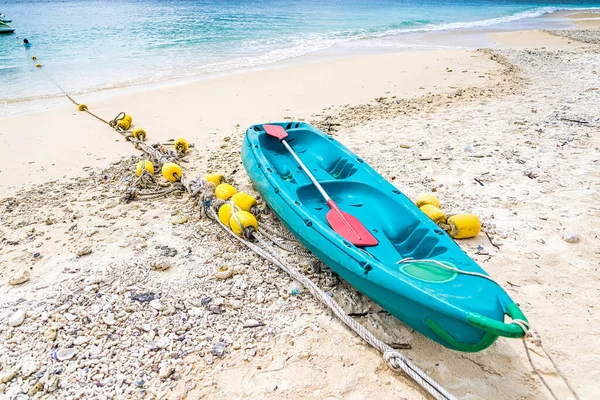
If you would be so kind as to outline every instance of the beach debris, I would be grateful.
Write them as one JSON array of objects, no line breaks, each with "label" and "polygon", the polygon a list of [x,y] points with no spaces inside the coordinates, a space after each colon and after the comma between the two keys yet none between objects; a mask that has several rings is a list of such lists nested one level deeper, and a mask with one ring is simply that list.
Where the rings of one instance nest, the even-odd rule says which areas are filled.
[{"label": "beach debris", "polygon": [[155,261],[150,264],[150,269],[153,271],[165,271],[171,268],[171,264],[165,261]]},{"label": "beach debris", "polygon": [[171,224],[176,225],[182,224],[186,223],[189,219],[189,216],[178,212],[175,213],[175,214],[171,216]]},{"label": "beach debris", "polygon": [[59,350],[58,350],[55,355],[55,356],[58,361],[64,361],[72,359],[77,353],[77,350],[74,348],[67,348]]},{"label": "beach debris", "polygon": [[130,298],[137,301],[142,302],[149,302],[155,299],[157,295],[153,292],[148,292],[146,293],[134,293],[130,295]]},{"label": "beach debris", "polygon": [[43,337],[50,341],[54,341],[56,339],[57,335],[57,329],[54,327],[48,327],[44,332]]},{"label": "beach debris", "polygon": [[4,371],[1,373],[0,374],[0,383],[7,383],[11,381],[17,374],[17,370],[13,369],[12,370]]},{"label": "beach debris", "polygon": [[564,233],[563,231],[562,238],[563,240],[568,243],[575,243],[579,242],[580,239],[578,234],[574,232],[570,231],[565,231]]},{"label": "beach debris", "polygon": [[88,255],[92,253],[92,251],[91,247],[87,246],[78,250],[77,253],[76,252],[78,258],[83,256]]},{"label": "beach debris", "polygon": [[21,325],[24,321],[26,316],[26,311],[23,309],[19,309],[10,316],[8,320],[8,325],[12,327],[16,327]]},{"label": "beach debris", "polygon": [[117,322],[115,319],[114,314],[112,313],[107,313],[109,314],[102,315],[102,317],[101,318],[104,323],[105,324],[111,326],[116,324]]},{"label": "beach debris", "polygon": [[31,397],[35,396],[38,392],[40,392],[44,389],[44,385],[40,382],[38,382],[30,388],[27,393],[28,396]]},{"label": "beach debris", "polygon": [[468,153],[473,153],[475,151],[473,147],[474,146],[468,145],[464,147],[463,148],[463,152]]},{"label": "beach debris", "polygon": [[295,280],[294,280],[288,285],[287,292],[292,295],[295,296],[302,294],[304,291],[304,286],[299,282]]},{"label": "beach debris", "polygon": [[80,346],[87,343],[91,340],[89,337],[83,336],[79,336],[73,341],[73,345],[78,346]]},{"label": "beach debris", "polygon": [[223,357],[225,350],[226,344],[222,342],[218,342],[212,347],[211,352],[212,354],[217,357]]},{"label": "beach debris", "polygon": [[22,363],[21,370],[20,370],[22,378],[26,378],[30,376],[39,369],[34,358],[30,358],[26,360]]},{"label": "beach debris", "polygon": [[162,310],[163,308],[163,304],[159,301],[161,300],[156,299],[151,301],[149,303],[152,308],[158,311]]},{"label": "beach debris", "polygon": [[165,257],[173,257],[177,255],[177,250],[166,245],[162,246],[156,246],[156,249],[160,250],[160,254]]},{"label": "beach debris", "polygon": [[219,267],[215,275],[216,278],[220,280],[224,280],[229,278],[234,275],[233,274],[233,269],[226,265],[222,265],[224,266]]},{"label": "beach debris", "polygon": [[266,324],[259,322],[259,321],[255,319],[249,318],[244,323],[243,327],[246,328],[252,328],[264,326]]},{"label": "beach debris", "polygon": [[175,370],[175,368],[174,367],[169,365],[170,366],[164,366],[160,368],[159,373],[159,378],[162,379],[166,379],[170,377],[173,373]]},{"label": "beach debris", "polygon": [[19,274],[9,279],[8,284],[11,285],[15,286],[16,285],[20,285],[30,280],[30,273],[28,270],[24,270]]}]

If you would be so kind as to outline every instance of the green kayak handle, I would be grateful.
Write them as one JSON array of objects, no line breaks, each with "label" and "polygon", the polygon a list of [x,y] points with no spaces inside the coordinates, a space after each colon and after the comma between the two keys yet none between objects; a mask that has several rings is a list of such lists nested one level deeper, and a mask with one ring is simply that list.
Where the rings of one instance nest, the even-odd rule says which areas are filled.
[{"label": "green kayak handle", "polygon": [[[489,318],[476,313],[469,313],[467,316],[467,322],[471,325],[494,335],[512,338],[520,338],[524,337],[526,333],[521,326],[514,323],[506,323]],[[506,314],[514,320],[521,320],[527,323],[528,321],[524,314],[515,303],[512,303],[507,306]]]},{"label": "green kayak handle", "polygon": [[439,325],[431,319],[429,317],[426,321],[426,325],[437,335],[444,341],[448,343],[451,348],[464,352],[477,352],[485,349],[495,342],[498,336],[488,332],[487,331],[478,343],[468,343],[462,342],[456,339],[447,332]]},{"label": "green kayak handle", "polygon": [[[469,313],[467,316],[467,322],[472,326],[485,331],[485,335],[476,343],[467,343],[459,341],[447,332],[438,324],[429,318],[425,321],[427,326],[437,335],[446,342],[454,349],[465,352],[478,352],[488,347],[500,336],[511,338],[521,338],[525,336],[525,333],[521,327],[514,323],[506,323],[489,318],[476,313]],[[523,321],[528,322],[527,318],[516,304],[512,303],[507,306],[506,313],[510,318]]]}]

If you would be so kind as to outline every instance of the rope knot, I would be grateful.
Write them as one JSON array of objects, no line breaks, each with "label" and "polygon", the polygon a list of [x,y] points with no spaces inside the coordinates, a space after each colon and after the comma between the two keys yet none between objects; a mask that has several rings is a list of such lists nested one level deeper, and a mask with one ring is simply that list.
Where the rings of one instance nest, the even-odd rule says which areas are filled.
[{"label": "rope knot", "polygon": [[402,357],[397,351],[393,350],[388,350],[386,351],[385,351],[383,356],[384,360],[388,366],[389,366],[393,369],[400,369],[401,367],[401,361]]},{"label": "rope knot", "polygon": [[539,347],[542,345],[541,337],[535,329],[530,329],[526,334],[526,336],[529,342]]}]

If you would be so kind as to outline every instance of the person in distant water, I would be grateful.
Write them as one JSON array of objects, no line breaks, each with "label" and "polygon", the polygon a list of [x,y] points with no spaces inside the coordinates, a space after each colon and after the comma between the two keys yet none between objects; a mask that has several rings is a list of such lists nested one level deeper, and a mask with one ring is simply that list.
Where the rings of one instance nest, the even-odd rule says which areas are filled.
[{"label": "person in distant water", "polygon": [[29,39],[24,38],[23,41],[23,45],[26,47],[30,47],[31,45],[31,43],[27,40]]}]

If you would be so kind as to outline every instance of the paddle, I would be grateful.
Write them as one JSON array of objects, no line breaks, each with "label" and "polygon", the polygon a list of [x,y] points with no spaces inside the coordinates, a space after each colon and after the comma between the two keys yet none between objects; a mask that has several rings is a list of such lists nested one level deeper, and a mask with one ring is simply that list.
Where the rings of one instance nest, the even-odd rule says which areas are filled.
[{"label": "paddle", "polygon": [[326,218],[332,229],[354,245],[361,247],[376,246],[379,242],[357,218],[339,209],[337,205],[330,197],[305,165],[300,159],[290,146],[285,139],[289,135],[281,126],[275,125],[262,125],[268,135],[278,139],[291,154],[318,190],[325,200],[331,210],[326,214]]}]

